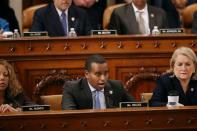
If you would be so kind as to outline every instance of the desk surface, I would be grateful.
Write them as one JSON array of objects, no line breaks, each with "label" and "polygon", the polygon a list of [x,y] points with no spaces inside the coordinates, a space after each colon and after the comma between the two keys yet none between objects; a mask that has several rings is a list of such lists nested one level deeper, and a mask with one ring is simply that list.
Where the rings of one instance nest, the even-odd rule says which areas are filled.
[{"label": "desk surface", "polygon": [[53,111],[33,112],[29,112],[9,113],[1,114],[0,119],[0,131],[7,130],[22,130],[35,131],[46,130],[50,131],[59,130],[115,130],[151,130],[158,129],[156,130],[179,129],[197,129],[197,106],[186,106],[184,107],[177,107],[173,108],[161,107],[134,108],[126,108],[122,109],[116,108],[117,109],[95,110],[81,110]]}]

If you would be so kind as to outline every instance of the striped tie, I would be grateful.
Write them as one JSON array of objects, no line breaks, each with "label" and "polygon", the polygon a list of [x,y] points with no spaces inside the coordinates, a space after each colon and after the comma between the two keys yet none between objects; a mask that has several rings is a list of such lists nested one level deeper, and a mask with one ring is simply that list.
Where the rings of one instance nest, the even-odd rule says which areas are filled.
[{"label": "striped tie", "polygon": [[62,25],[64,29],[64,33],[66,37],[67,35],[67,19],[66,21],[67,18],[65,12],[62,12],[61,17],[62,17],[61,20]]},{"label": "striped tie", "polygon": [[146,34],[145,26],[145,22],[143,16],[142,16],[144,12],[140,11],[138,11],[138,15],[139,13],[138,17],[137,22],[138,20],[138,25],[140,33],[141,34]]},{"label": "striped tie", "polygon": [[101,109],[100,101],[99,96],[99,91],[95,91],[95,95],[94,99],[95,103],[95,107],[93,108],[97,109]]}]

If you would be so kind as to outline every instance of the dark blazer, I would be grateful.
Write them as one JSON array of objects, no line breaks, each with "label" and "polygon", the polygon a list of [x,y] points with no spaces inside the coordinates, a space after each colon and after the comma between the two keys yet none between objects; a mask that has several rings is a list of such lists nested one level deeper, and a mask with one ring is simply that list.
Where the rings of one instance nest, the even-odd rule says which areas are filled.
[{"label": "dark blazer", "polygon": [[13,105],[11,106],[15,108],[27,105],[34,105],[36,104],[32,102],[29,97],[26,96],[24,92],[20,93],[15,96],[13,96],[11,95],[9,90],[6,90],[5,98],[4,103],[5,104]]},{"label": "dark blazer", "polygon": [[175,90],[179,93],[179,103],[183,104],[184,105],[197,105],[197,80],[190,80],[189,84],[189,88],[185,95],[185,93],[184,92],[181,86],[180,82],[176,77],[175,75],[171,74],[166,74],[164,75],[163,75],[157,79],[157,87],[155,89],[153,93],[152,99],[150,101],[150,105],[153,106],[166,106],[168,99],[167,100],[168,92]]},{"label": "dark blazer", "polygon": [[197,11],[195,11],[193,18],[192,30],[192,34],[193,33],[197,34]]},{"label": "dark blazer", "polygon": [[107,2],[105,1],[107,0],[100,0],[97,2],[92,6],[88,8],[84,8],[82,9],[86,10],[87,13],[91,24],[92,29],[97,30],[101,30],[102,28],[103,17],[103,13],[106,7]]},{"label": "dark blazer", "polygon": [[[76,81],[70,81],[65,83],[64,88],[62,100],[62,109],[92,109],[93,107],[93,103],[92,94],[90,89],[86,78],[82,78]],[[126,93],[126,91],[124,90],[122,85],[120,81],[114,80],[108,80],[106,87],[104,89],[104,93],[106,105],[106,108],[109,108],[118,107],[120,102],[134,101],[134,98]],[[108,92],[113,91],[112,95]]]},{"label": "dark blazer", "polygon": [[[60,18],[53,3],[51,3],[44,7],[39,9],[35,11],[35,13],[33,19],[32,27],[31,27],[30,31],[48,31],[49,36],[64,36],[64,32],[63,27],[61,23]],[[88,19],[87,13],[82,9],[73,5],[71,5],[68,10],[68,29],[73,28],[75,28],[75,30],[78,36],[89,35],[91,30],[91,26]],[[74,21],[73,19],[74,17]]]},{"label": "dark blazer", "polygon": [[[117,30],[118,34],[139,34],[138,24],[136,18],[134,10],[132,4],[127,4],[123,6],[115,9],[112,14],[111,17],[109,27],[109,29],[112,29]],[[151,32],[154,26],[158,26],[159,30],[161,28],[165,28],[167,27],[167,23],[166,14],[164,10],[151,6],[148,5],[149,23],[150,30]]]}]

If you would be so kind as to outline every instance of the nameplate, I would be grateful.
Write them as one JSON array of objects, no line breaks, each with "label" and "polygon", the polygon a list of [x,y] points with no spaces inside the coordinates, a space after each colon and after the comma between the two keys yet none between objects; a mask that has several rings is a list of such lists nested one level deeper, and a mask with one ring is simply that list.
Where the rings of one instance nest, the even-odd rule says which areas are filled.
[{"label": "nameplate", "polygon": [[184,29],[182,28],[173,28],[169,29],[160,29],[160,33],[163,34],[175,34],[184,33]]},{"label": "nameplate", "polygon": [[34,105],[32,106],[21,106],[23,112],[24,111],[43,111],[50,110],[50,105]]},{"label": "nameplate", "polygon": [[42,32],[23,32],[23,37],[41,37],[48,36],[48,32],[44,32],[46,31]]},{"label": "nameplate", "polygon": [[148,103],[146,102],[120,102],[119,105],[120,108],[128,107],[126,108],[133,107],[147,107],[148,105]]},{"label": "nameplate", "polygon": [[91,30],[91,35],[116,35],[117,34],[117,30]]}]

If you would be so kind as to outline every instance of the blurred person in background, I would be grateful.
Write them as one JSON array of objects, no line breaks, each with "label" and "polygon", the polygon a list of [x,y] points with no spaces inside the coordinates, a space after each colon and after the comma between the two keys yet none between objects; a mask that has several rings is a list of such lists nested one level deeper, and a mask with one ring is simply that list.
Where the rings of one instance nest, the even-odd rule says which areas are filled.
[{"label": "blurred person in background", "polygon": [[9,23],[4,19],[0,18],[0,34],[1,34],[5,31],[9,31],[10,30],[9,27]]},{"label": "blurred person in background", "polygon": [[6,20],[9,24],[9,30],[13,32],[15,30],[13,29],[18,29],[19,31],[19,25],[16,17],[15,14],[14,10],[9,6],[9,0],[1,0],[0,9],[0,18],[2,18]]},{"label": "blurred person in background", "polygon": [[103,14],[106,7],[107,1],[108,0],[73,0],[74,5],[81,7],[87,11],[88,15],[92,28],[93,29],[95,30],[102,29]]}]

